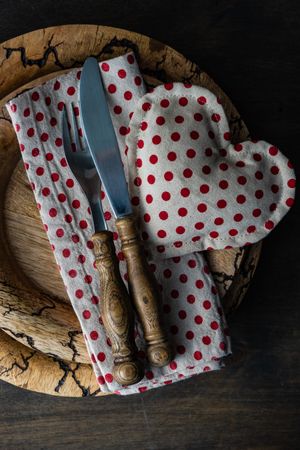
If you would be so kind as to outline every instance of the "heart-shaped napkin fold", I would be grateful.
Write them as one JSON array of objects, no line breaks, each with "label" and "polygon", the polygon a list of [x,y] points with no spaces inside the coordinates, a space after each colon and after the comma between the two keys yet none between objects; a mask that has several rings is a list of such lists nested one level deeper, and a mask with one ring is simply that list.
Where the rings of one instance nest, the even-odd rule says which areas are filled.
[{"label": "heart-shaped napkin fold", "polygon": [[234,145],[230,143],[229,125],[222,105],[213,93],[202,87],[179,83],[168,83],[157,87],[141,98],[137,105],[129,125],[130,131],[127,138],[130,184],[130,188],[135,205],[139,212],[141,233],[145,242],[152,254],[162,258],[210,249],[238,247],[261,240],[274,228],[293,204],[295,183],[295,175],[291,164],[283,154],[274,146],[264,141],[247,141]]},{"label": "heart-shaped napkin fold", "polygon": [[[91,239],[94,229],[87,199],[66,161],[62,137],[62,112],[65,104],[68,110],[72,102],[80,125],[78,96],[80,69],[75,69],[66,74],[21,94],[7,105],[16,131],[27,174],[30,181],[46,232],[53,249],[56,260],[67,291],[82,328],[95,373],[102,391],[130,394],[177,381],[208,370],[220,369],[222,358],[230,353],[230,341],[227,335],[225,320],[215,285],[202,253],[193,253],[162,260],[152,259],[151,266],[161,287],[165,326],[175,353],[174,359],[168,366],[162,369],[151,367],[145,359],[144,342],[140,326],[136,322],[136,343],[139,349],[139,356],[145,363],[145,379],[136,385],[124,388],[116,383],[112,376],[112,359],[109,341],[106,337],[101,318],[101,305],[99,279],[94,264],[93,245]],[[139,99],[147,92],[134,55],[130,53],[101,63],[100,68],[107,96],[108,103],[119,145],[125,173],[127,179],[131,162],[127,158],[125,139],[130,133],[129,123]],[[109,229],[114,232],[116,250],[120,263],[120,271],[126,283],[126,265],[121,250],[111,209],[105,193],[101,192],[103,208]],[[135,195],[131,192],[132,202],[136,204]]]}]

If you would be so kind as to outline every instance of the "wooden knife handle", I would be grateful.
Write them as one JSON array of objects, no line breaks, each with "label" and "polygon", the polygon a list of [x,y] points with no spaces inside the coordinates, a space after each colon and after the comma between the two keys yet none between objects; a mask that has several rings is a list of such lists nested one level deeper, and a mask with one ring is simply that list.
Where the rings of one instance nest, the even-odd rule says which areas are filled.
[{"label": "wooden knife handle", "polygon": [[162,367],[168,364],[171,359],[171,353],[166,336],[162,328],[159,315],[160,303],[160,297],[158,287],[154,276],[147,262],[142,245],[139,239],[136,227],[134,216],[130,215],[116,220],[116,224],[122,244],[122,250],[126,259],[127,264],[130,292],[143,327],[144,335],[146,341],[148,345],[147,351],[148,359],[154,366]]},{"label": "wooden knife handle", "polygon": [[114,360],[113,377],[120,385],[131,385],[136,383],[142,379],[144,374],[143,367],[135,355],[137,350],[134,339],[134,315],[129,296],[126,288],[119,271],[118,261],[115,254],[115,249],[113,241],[113,232],[106,231],[97,232],[92,238],[94,245],[94,252],[96,259],[96,266],[100,276],[102,316],[103,323],[107,334],[111,341]]}]

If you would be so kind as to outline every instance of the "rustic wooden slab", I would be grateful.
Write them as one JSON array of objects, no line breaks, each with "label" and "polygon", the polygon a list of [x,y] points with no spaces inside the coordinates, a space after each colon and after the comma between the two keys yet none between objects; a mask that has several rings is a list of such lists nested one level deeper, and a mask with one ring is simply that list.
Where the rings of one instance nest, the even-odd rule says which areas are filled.
[{"label": "rustic wooden slab", "polygon": [[[65,292],[27,180],[21,163],[16,138],[4,105],[8,97],[23,89],[26,83],[39,84],[41,76],[53,77],[58,69],[64,70],[80,65],[88,55],[93,55],[102,60],[134,50],[143,73],[151,85],[167,81],[186,81],[206,87],[222,98],[231,129],[234,141],[240,141],[248,137],[248,130],[228,98],[207,74],[174,50],[150,38],[123,30],[98,26],[77,25],[57,27],[36,31],[5,42],[0,49],[0,99],[0,214],[1,219],[0,234],[0,378],[28,389],[54,394],[77,396],[84,395],[100,395],[99,390],[94,379],[79,325]],[[226,311],[234,310],[243,298],[255,270],[260,251],[260,244],[241,249],[208,252],[207,257],[220,291]]]}]

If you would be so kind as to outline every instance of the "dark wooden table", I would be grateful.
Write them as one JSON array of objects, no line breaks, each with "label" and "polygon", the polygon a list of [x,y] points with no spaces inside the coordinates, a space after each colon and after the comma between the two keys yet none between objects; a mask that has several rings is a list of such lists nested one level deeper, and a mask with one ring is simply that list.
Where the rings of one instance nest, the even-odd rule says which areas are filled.
[{"label": "dark wooden table", "polygon": [[[299,275],[300,221],[299,206],[297,205],[265,241],[261,261],[251,288],[241,307],[229,321],[233,340],[233,348],[238,358],[234,365],[219,373],[209,373],[181,383],[128,398],[112,397],[76,399],[58,398],[31,393],[0,381],[0,449],[109,449],[143,450],[186,449],[276,449],[289,450],[299,448],[299,319]],[[253,136],[260,137],[277,145],[299,168],[300,152],[300,20],[300,5],[299,1],[275,0],[182,1],[156,0],[152,1],[70,0],[60,1],[0,0],[0,42],[33,29],[67,23],[94,23],[125,28],[152,36],[172,46],[196,62],[213,77],[231,98],[243,117]]]}]

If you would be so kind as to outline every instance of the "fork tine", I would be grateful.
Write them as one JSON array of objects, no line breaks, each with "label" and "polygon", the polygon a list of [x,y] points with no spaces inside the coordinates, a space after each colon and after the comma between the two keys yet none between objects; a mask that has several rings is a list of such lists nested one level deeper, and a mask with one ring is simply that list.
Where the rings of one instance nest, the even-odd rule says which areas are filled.
[{"label": "fork tine", "polygon": [[[86,139],[84,131],[82,134],[82,139],[83,147],[85,150],[88,146],[87,140]],[[83,129],[83,127],[81,117],[79,118],[80,122],[80,124],[82,131]],[[78,101],[78,104],[80,110],[80,101]]]},{"label": "fork tine", "polygon": [[73,128],[75,145],[76,147],[76,151],[78,151],[82,150],[79,134],[78,129],[76,118],[75,119],[74,106],[72,102],[71,107],[71,115]]}]

